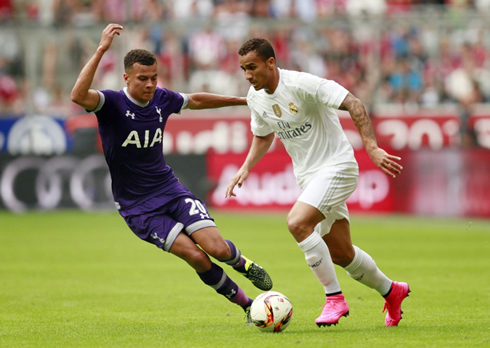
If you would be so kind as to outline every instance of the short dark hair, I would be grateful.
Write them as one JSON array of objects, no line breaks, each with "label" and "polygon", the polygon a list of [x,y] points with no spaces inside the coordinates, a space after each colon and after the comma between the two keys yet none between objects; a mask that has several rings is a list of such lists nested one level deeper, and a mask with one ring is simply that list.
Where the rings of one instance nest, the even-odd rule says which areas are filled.
[{"label": "short dark hair", "polygon": [[149,66],[154,65],[157,61],[156,56],[148,50],[142,49],[134,49],[129,51],[124,58],[124,65],[125,71],[132,68],[134,63],[138,63],[142,65]]},{"label": "short dark hair", "polygon": [[243,44],[237,53],[241,56],[245,55],[252,51],[254,51],[257,53],[258,57],[265,61],[271,57],[276,59],[274,50],[271,44],[268,40],[261,38],[252,38]]}]

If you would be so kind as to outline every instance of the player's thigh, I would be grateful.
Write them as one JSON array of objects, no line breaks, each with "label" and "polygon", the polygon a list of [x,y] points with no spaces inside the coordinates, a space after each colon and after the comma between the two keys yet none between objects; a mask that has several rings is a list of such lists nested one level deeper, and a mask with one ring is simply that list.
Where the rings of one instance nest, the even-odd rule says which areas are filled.
[{"label": "player's thigh", "polygon": [[198,244],[199,244],[204,251],[213,257],[219,260],[227,260],[231,258],[231,251],[229,245],[227,244],[217,228],[215,227],[207,227],[195,231],[192,235],[192,239]]},{"label": "player's thigh", "polygon": [[185,226],[181,223],[175,220],[170,216],[163,213],[152,212],[152,213],[129,216],[123,217],[125,220],[128,226],[135,235],[142,240],[154,245],[163,250],[168,252]]},{"label": "player's thigh", "polygon": [[335,168],[321,171],[314,175],[303,190],[302,194],[299,196],[298,201],[306,203],[318,209],[325,217],[336,207],[344,205],[347,200],[354,191],[357,185],[358,179],[358,171],[356,168],[339,170]]},{"label": "player's thigh", "polygon": [[173,254],[185,261],[198,272],[204,272],[210,269],[211,265],[211,262],[209,258],[194,242],[190,237],[183,233],[180,233],[177,237],[175,241],[169,251]]},{"label": "player's thigh", "polygon": [[324,216],[324,220],[314,228],[322,236],[328,234],[333,224],[338,220],[344,219],[349,220],[349,215],[346,203],[347,200],[357,187],[358,176],[358,172],[357,168],[339,170],[334,168],[317,173],[304,189],[298,200],[317,208]]},{"label": "player's thigh", "polygon": [[141,239],[152,244],[165,251],[172,253],[185,261],[198,272],[203,272],[209,270],[211,266],[209,258],[194,242],[191,238],[182,232],[184,228],[183,224],[174,220],[172,217],[162,212],[155,212],[151,214],[143,214],[135,216],[126,217],[126,222],[133,232]]},{"label": "player's thigh", "polygon": [[205,228],[216,227],[214,220],[211,216],[204,202],[193,195],[180,197],[168,203],[167,210],[173,219],[183,224],[185,233],[192,238],[195,232]]},{"label": "player's thigh", "polygon": [[203,250],[210,255],[219,260],[227,259],[231,257],[231,252],[229,246],[224,240],[216,226],[204,202],[194,196],[180,198],[173,203],[171,212],[173,217],[184,225],[184,231],[190,238],[200,245]]}]

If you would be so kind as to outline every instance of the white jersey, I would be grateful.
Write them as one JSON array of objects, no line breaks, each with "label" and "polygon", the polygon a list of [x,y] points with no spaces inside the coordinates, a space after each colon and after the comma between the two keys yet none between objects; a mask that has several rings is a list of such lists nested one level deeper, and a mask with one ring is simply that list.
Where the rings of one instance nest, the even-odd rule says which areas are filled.
[{"label": "white jersey", "polygon": [[273,95],[266,93],[264,89],[257,91],[251,86],[247,96],[248,105],[252,112],[251,127],[253,134],[257,136],[264,136],[274,132],[283,143],[293,162],[294,171],[298,184],[303,188],[314,174],[324,169],[336,166],[342,169],[358,167],[353,150],[342,128],[336,111],[349,92],[336,82],[318,77],[308,73],[279,69],[280,77],[279,83]]}]

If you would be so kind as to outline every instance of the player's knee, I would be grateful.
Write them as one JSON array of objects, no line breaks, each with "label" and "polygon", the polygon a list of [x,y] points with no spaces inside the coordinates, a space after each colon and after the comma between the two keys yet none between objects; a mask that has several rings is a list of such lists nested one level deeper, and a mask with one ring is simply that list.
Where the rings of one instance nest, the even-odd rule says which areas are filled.
[{"label": "player's knee", "polygon": [[287,217],[287,221],[288,230],[294,235],[296,231],[297,231],[301,228],[300,221],[290,214]]},{"label": "player's knee", "polygon": [[222,243],[221,243],[214,245],[206,250],[207,253],[214,258],[221,261],[224,260],[229,260],[231,257],[231,252],[229,247],[226,242]]},{"label": "player's knee", "polygon": [[302,240],[308,236],[312,232],[313,228],[313,227],[309,226],[302,218],[295,215],[289,214],[287,218],[287,225],[290,232],[297,240]]},{"label": "player's knee", "polygon": [[197,249],[188,250],[182,255],[178,255],[183,259],[192,267],[196,270],[196,271],[201,272],[209,268],[210,262],[209,258],[202,250],[195,248]]},{"label": "player's knee", "polygon": [[218,248],[214,248],[209,254],[217,260],[221,260],[219,261],[225,260],[229,260],[231,256],[230,249],[224,248],[226,247],[216,247]]}]

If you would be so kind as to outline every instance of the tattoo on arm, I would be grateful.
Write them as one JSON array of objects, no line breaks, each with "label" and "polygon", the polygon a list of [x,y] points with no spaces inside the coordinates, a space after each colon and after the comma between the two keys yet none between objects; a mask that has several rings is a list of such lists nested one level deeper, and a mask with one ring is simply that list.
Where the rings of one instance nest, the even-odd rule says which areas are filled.
[{"label": "tattoo on arm", "polygon": [[351,116],[363,139],[376,141],[374,130],[370,119],[366,109],[361,101],[350,93],[349,93],[342,103],[339,108],[340,110],[344,110],[349,112]]}]

